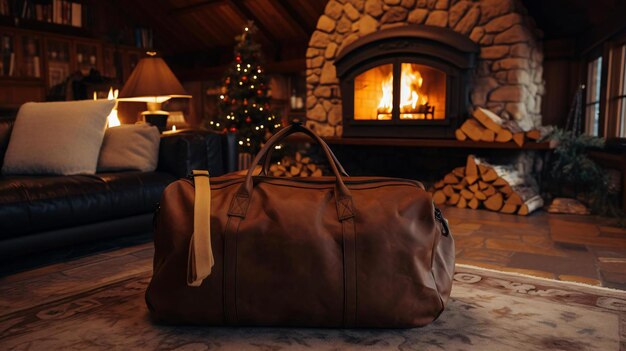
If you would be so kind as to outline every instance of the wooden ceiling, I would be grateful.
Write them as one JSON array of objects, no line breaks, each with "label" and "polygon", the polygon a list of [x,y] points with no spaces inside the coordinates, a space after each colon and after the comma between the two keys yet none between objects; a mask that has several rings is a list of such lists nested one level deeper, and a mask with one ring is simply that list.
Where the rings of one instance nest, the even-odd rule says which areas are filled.
[{"label": "wooden ceiling", "polygon": [[[267,61],[275,62],[298,59],[303,61],[307,43],[328,0],[114,0],[113,4],[121,11],[125,12],[130,21],[136,25],[153,28],[156,49],[171,57],[178,57],[178,66],[215,66],[223,64],[231,59],[235,38],[250,19],[259,26],[259,39],[264,49]],[[589,37],[611,22],[626,23],[626,0],[522,0],[531,15],[543,31],[546,39]]]},{"label": "wooden ceiling", "polygon": [[122,6],[122,2],[134,21],[143,25],[154,29],[157,49],[169,53],[190,53],[217,48],[232,48],[236,36],[240,34],[245,24],[251,20],[259,27],[259,39],[266,50],[272,52],[290,45],[306,43],[314,30],[318,19],[323,12],[327,0],[133,0],[132,2],[117,0]]}]

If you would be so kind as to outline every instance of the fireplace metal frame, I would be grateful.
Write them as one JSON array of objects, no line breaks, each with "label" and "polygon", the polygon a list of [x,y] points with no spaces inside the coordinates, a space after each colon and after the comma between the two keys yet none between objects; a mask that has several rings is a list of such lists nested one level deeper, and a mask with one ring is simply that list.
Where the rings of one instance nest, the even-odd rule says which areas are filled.
[{"label": "fireplace metal frame", "polygon": [[[394,137],[453,138],[455,130],[469,113],[469,91],[476,55],[479,51],[479,46],[467,37],[450,29],[423,25],[409,25],[382,30],[368,35],[361,38],[342,49],[337,58],[335,64],[340,83],[343,111],[343,137]],[[430,66],[444,72],[446,76],[446,115],[444,120],[400,120],[398,111],[399,95],[399,72],[401,63],[414,63]],[[354,120],[354,80],[360,74],[377,66],[390,63],[394,65],[394,108],[392,120]]]}]

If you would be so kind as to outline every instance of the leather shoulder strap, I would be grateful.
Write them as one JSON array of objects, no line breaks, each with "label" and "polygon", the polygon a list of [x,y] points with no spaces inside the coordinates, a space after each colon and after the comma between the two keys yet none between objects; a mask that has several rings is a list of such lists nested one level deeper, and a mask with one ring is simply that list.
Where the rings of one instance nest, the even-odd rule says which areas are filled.
[{"label": "leather shoulder strap", "polygon": [[198,287],[202,284],[203,280],[211,274],[211,270],[214,264],[214,258],[211,245],[211,230],[210,225],[211,203],[211,191],[208,171],[204,170],[193,170],[195,190],[194,211],[194,228],[189,247],[189,253],[187,273],[187,285],[193,287]]}]

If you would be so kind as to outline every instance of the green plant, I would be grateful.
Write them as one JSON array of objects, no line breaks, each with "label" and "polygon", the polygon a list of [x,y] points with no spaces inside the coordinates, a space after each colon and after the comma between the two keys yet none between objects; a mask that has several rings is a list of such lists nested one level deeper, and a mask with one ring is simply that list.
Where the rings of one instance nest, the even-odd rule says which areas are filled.
[{"label": "green plant", "polygon": [[605,170],[596,164],[588,155],[589,149],[604,149],[604,139],[583,134],[577,136],[574,132],[556,129],[550,139],[557,141],[558,145],[548,163],[547,168],[549,174],[544,184],[544,189],[550,197],[571,197],[579,199],[588,205],[594,213],[619,217],[624,216],[617,203],[616,196],[609,191],[609,180]]}]

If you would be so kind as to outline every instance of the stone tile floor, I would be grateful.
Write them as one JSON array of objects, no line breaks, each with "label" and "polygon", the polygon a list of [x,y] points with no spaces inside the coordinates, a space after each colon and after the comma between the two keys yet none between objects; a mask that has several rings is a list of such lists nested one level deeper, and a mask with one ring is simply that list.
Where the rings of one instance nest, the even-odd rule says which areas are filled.
[{"label": "stone tile floor", "polygon": [[614,226],[615,221],[595,216],[557,215],[539,211],[527,217],[497,213],[483,210],[459,209],[455,207],[443,207],[443,211],[450,224],[456,243],[457,262],[500,270],[511,271],[554,279],[574,281],[626,290],[626,229]]}]

